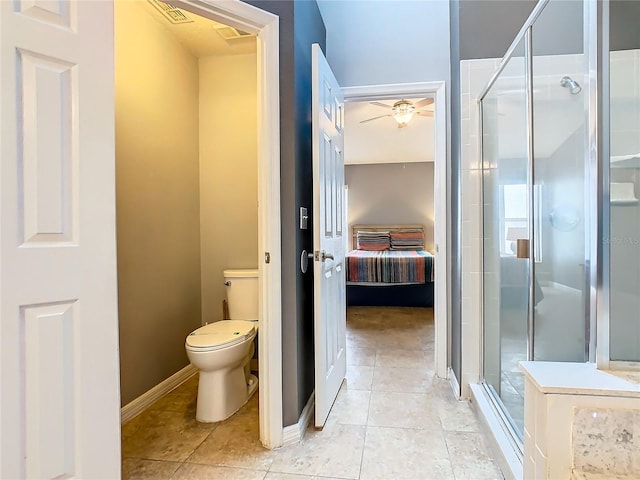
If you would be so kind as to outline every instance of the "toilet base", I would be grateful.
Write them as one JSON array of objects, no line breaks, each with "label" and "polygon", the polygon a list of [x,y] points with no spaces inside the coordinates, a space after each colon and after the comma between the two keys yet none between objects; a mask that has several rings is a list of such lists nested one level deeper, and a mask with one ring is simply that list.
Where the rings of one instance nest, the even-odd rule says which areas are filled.
[{"label": "toilet base", "polygon": [[258,378],[254,375],[250,375],[247,383],[243,366],[235,369],[234,374],[229,375],[225,381],[221,371],[207,372],[200,371],[196,412],[196,420],[203,423],[209,423],[222,421],[234,415],[240,408],[246,404],[258,387]]}]

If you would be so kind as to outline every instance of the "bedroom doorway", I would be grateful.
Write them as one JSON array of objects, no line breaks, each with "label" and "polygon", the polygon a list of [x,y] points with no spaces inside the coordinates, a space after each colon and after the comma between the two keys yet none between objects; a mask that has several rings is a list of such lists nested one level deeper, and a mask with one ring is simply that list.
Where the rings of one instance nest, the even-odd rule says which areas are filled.
[{"label": "bedroom doorway", "polygon": [[[416,220],[409,222],[386,221],[365,222],[369,224],[385,224],[385,230],[395,232],[396,238],[424,235],[424,249],[433,252],[434,277],[433,282],[433,309],[435,320],[435,373],[442,378],[447,378],[448,332],[448,281],[447,277],[448,249],[447,227],[448,221],[447,201],[446,124],[444,81],[423,83],[387,85],[343,88],[345,103],[345,165],[349,164],[350,145],[357,140],[359,126],[370,124],[385,125],[398,131],[408,144],[421,151],[414,152],[416,156],[413,162],[403,162],[397,158],[383,158],[376,154],[356,153],[371,156],[360,163],[374,164],[375,170],[380,170],[372,175],[382,178],[391,178],[395,170],[418,188],[431,178],[433,182],[433,219],[423,219],[418,215]],[[397,127],[402,121],[387,107],[397,105],[405,99],[417,106],[416,111],[433,113],[413,115],[412,123],[433,122],[433,135],[430,146],[416,139],[412,142],[416,129]],[[351,218],[348,223],[349,227],[348,247],[355,249],[357,242],[351,223],[359,220]],[[349,186],[349,172],[345,172],[349,193],[348,202],[353,208],[356,197],[355,185]],[[356,106],[365,105],[359,114],[349,119],[349,108]],[[362,141],[372,142],[377,134],[369,132]],[[366,229],[367,225],[358,224],[356,229]],[[379,180],[378,185],[366,188],[381,188]],[[365,165],[358,165],[353,168],[359,168]],[[399,197],[407,192],[401,191]]]}]

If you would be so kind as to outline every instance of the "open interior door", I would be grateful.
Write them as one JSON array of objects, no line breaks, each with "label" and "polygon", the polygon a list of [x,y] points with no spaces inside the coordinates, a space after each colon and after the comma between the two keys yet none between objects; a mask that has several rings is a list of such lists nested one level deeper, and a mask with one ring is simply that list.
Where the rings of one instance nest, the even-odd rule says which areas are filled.
[{"label": "open interior door", "polygon": [[113,4],[108,1],[19,0],[0,2],[0,189],[2,196],[0,207],[0,478],[120,478],[120,417],[116,273],[114,129]]},{"label": "open interior door", "polygon": [[346,373],[346,305],[344,219],[344,175],[343,136],[344,104],[341,90],[319,46],[315,43],[312,47],[312,70],[313,78],[312,91],[313,113],[313,179],[314,201],[313,208],[314,230],[314,323],[315,345],[315,427],[323,427]]}]

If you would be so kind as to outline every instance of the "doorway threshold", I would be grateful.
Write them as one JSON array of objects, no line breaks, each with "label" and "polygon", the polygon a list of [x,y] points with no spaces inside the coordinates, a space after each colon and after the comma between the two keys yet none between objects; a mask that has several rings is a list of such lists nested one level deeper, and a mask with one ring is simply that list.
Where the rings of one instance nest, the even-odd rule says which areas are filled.
[{"label": "doorway threshold", "polygon": [[521,442],[515,439],[512,433],[504,419],[497,409],[484,386],[480,384],[471,384],[471,403],[491,445],[490,446],[506,480],[523,480],[523,455]]}]

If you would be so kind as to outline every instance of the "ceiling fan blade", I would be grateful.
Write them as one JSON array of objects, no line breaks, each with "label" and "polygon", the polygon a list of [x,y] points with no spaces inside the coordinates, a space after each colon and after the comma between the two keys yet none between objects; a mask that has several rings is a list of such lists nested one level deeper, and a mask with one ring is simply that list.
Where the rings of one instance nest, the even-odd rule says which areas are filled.
[{"label": "ceiling fan blade", "polygon": [[380,107],[392,109],[393,107],[392,105],[388,105],[380,102],[369,102],[371,105],[380,106]]},{"label": "ceiling fan blade", "polygon": [[413,112],[419,116],[432,117],[434,116],[434,112],[430,111],[416,111],[417,112]]},{"label": "ceiling fan blade", "polygon": [[385,117],[389,117],[393,115],[390,114],[385,114],[387,115],[382,115],[374,117],[361,121],[359,122],[361,123],[365,123],[381,118]]},{"label": "ceiling fan blade", "polygon": [[426,98],[424,99],[419,101],[413,104],[413,105],[415,108],[419,108],[425,106],[430,105],[434,103],[434,99],[432,98]]}]

